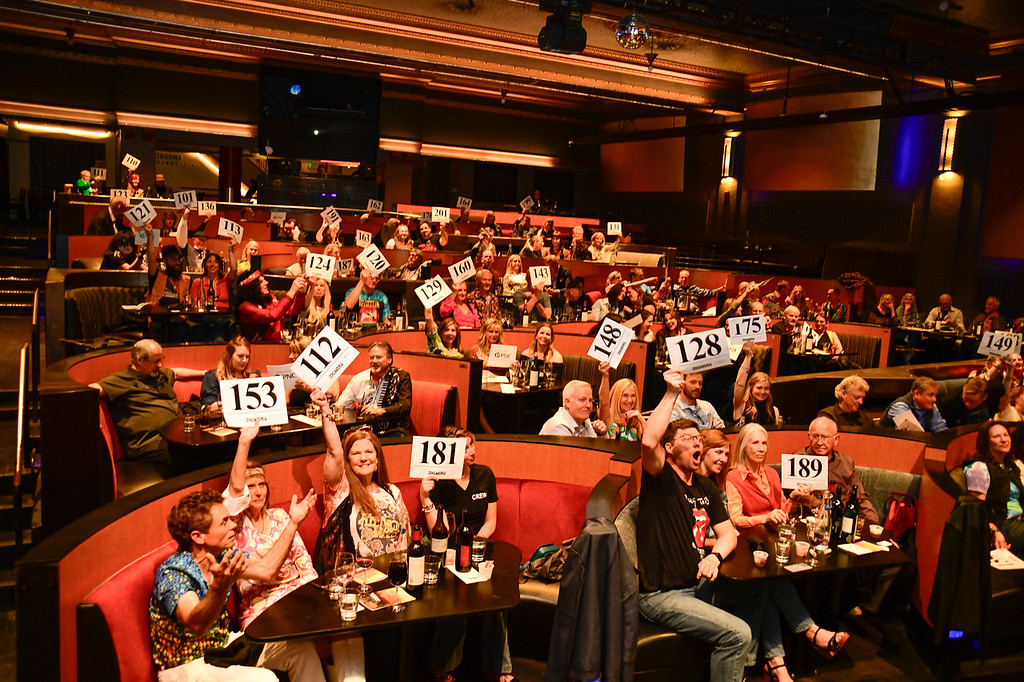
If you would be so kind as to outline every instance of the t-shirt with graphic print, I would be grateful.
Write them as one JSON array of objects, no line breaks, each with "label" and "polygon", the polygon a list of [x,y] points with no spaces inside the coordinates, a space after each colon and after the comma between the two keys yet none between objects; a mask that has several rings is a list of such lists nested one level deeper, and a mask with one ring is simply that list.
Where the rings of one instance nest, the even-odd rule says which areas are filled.
[{"label": "t-shirt with graphic print", "polygon": [[667,461],[659,474],[653,475],[644,470],[641,479],[639,513],[637,525],[637,546],[641,590],[647,592],[687,588],[697,584],[697,567],[704,555],[704,542],[710,528],[729,519],[728,513],[714,484],[707,478],[695,473],[691,485],[687,485]]},{"label": "t-shirt with graphic print", "polygon": [[[364,288],[360,293],[356,308],[359,324],[367,326],[381,324],[385,318],[390,317],[391,313],[388,299],[386,295],[378,289],[368,293]],[[356,288],[354,287],[346,291],[345,298]]]}]

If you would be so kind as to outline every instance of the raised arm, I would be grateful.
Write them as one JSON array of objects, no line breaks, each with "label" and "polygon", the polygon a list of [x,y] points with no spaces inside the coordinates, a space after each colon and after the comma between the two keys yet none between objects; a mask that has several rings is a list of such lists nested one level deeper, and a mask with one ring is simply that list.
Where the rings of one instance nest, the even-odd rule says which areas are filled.
[{"label": "raised arm", "polygon": [[179,248],[184,250],[187,245],[188,230],[187,221],[189,210],[187,207],[183,212],[183,213],[178,222],[174,236]]},{"label": "raised arm", "polygon": [[335,489],[344,477],[344,456],[341,437],[334,421],[330,417],[330,411],[329,402],[325,394],[320,388],[312,390],[310,400],[319,406],[322,422],[322,429],[327,450],[324,465],[324,471],[325,487]]},{"label": "raised arm", "polygon": [[745,389],[750,373],[753,343],[752,341],[746,341],[742,347],[742,352],[744,357],[737,374],[734,386],[733,401],[733,421],[738,421],[742,413]]},{"label": "raised arm", "polygon": [[601,361],[598,368],[601,375],[601,379],[598,392],[599,408],[598,418],[608,426],[614,423],[610,402],[610,387],[609,385],[610,363],[606,361]]},{"label": "raised arm", "polygon": [[321,244],[324,243],[324,233],[328,225],[328,221],[324,218],[320,227],[315,236],[316,242]]},{"label": "raised arm", "polygon": [[363,269],[360,278],[354,287],[347,295],[345,299],[345,305],[348,310],[354,310],[358,304],[359,298],[363,290],[364,282],[370,275],[368,270]]},{"label": "raised arm", "polygon": [[229,476],[228,491],[230,498],[242,498],[246,491],[245,476],[246,466],[251,444],[259,432],[259,425],[253,425],[242,428],[239,433],[239,439]]},{"label": "raised arm", "polygon": [[158,247],[153,243],[152,232],[153,232],[152,223],[143,226],[146,236],[146,243],[148,266],[148,273],[150,277],[156,276],[159,271]]},{"label": "raised arm", "polygon": [[296,531],[314,505],[316,497],[314,492],[311,488],[303,500],[299,501],[296,495],[292,495],[289,513],[289,521],[266,555],[262,556],[251,562],[241,575],[248,579],[267,582],[274,581],[284,561],[290,550]]},{"label": "raised arm", "polygon": [[237,244],[231,243],[228,247],[228,270],[225,276],[228,280],[233,280],[237,272],[238,262],[237,256],[235,250]]},{"label": "raised arm", "polygon": [[241,577],[249,563],[243,551],[228,551],[219,563],[209,553],[201,560],[200,565],[207,565],[211,576],[207,593],[201,600],[194,591],[185,592],[178,600],[174,616],[190,632],[195,635],[205,634],[213,625],[219,617],[231,586]]},{"label": "raised arm", "polygon": [[656,474],[660,473],[665,464],[665,458],[666,454],[661,440],[666,432],[671,421],[673,407],[678,397],[685,379],[685,375],[677,369],[669,369],[663,375],[666,385],[666,392],[648,420],[641,443],[642,464],[645,471],[651,474]]}]

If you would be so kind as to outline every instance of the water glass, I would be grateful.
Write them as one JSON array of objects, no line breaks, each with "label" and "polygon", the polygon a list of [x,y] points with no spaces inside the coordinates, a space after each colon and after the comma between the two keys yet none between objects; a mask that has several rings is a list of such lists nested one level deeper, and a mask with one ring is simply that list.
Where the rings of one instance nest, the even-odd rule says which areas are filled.
[{"label": "water glass", "polygon": [[780,565],[788,564],[792,541],[790,537],[785,537],[780,535],[775,544],[775,555],[776,563]]},{"label": "water glass", "polygon": [[475,566],[479,565],[484,559],[487,541],[487,539],[483,537],[474,537],[471,546],[471,563]]},{"label": "water glass", "polygon": [[195,428],[195,419],[194,415],[186,414],[183,419],[183,431],[186,433],[190,433],[194,432]]},{"label": "water glass", "polygon": [[351,621],[355,619],[358,608],[358,593],[354,592],[345,592],[340,595],[339,602],[339,610],[340,616],[343,621]]},{"label": "water glass", "polygon": [[435,554],[429,554],[425,557],[424,566],[424,583],[428,585],[433,585],[437,583],[441,567],[441,555]]},{"label": "water glass", "polygon": [[319,406],[312,402],[307,402],[306,407],[306,417],[310,419],[316,419],[319,415]]}]

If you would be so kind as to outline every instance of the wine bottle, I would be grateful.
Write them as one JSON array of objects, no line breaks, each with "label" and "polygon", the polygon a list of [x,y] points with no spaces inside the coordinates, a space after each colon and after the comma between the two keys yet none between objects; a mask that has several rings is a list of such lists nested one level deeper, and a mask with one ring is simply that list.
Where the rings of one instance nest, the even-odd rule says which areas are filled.
[{"label": "wine bottle", "polygon": [[443,556],[447,553],[449,531],[445,526],[444,517],[444,511],[442,505],[436,505],[436,521],[430,532],[431,542],[431,553]]},{"label": "wine bottle", "polygon": [[407,300],[404,296],[401,303],[401,311],[400,316],[402,319],[401,325],[403,330],[408,329],[409,327],[409,320]]},{"label": "wine bottle", "polygon": [[415,589],[422,586],[424,582],[424,574],[425,552],[424,548],[421,542],[421,529],[419,525],[412,525],[412,540],[407,552],[408,560],[408,576],[407,585],[409,589]]},{"label": "wine bottle", "polygon": [[400,303],[394,312],[393,327],[394,331],[404,331],[403,321],[404,321],[402,306]]},{"label": "wine bottle", "polygon": [[538,387],[539,383],[539,370],[537,361],[535,357],[530,363],[529,376],[529,388],[533,389]]},{"label": "wine bottle", "polygon": [[467,572],[471,567],[471,553],[473,533],[468,525],[467,518],[467,510],[463,509],[462,513],[461,524],[457,533],[456,561],[455,570],[459,572]]},{"label": "wine bottle", "polygon": [[831,521],[832,523],[830,539],[830,545],[834,547],[839,543],[840,539],[842,525],[842,521],[845,508],[841,493],[836,484],[830,484],[830,489],[832,493]]},{"label": "wine bottle", "polygon": [[856,539],[855,534],[857,513],[856,504],[858,490],[857,486],[853,486],[847,502],[842,521],[842,538],[844,542],[854,542]]},{"label": "wine bottle", "polygon": [[216,309],[216,293],[215,293],[213,281],[208,279],[208,285],[206,293],[206,305],[205,307],[207,311],[212,311]]}]

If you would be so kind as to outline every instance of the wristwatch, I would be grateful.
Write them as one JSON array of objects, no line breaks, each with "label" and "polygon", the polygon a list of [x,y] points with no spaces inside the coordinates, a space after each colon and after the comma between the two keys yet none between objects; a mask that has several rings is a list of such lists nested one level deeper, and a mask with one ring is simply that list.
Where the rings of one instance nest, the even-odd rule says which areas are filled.
[{"label": "wristwatch", "polygon": [[717,558],[720,566],[724,561],[724,559],[720,553],[716,552],[712,551],[714,552],[711,552],[710,556],[713,556]]}]

